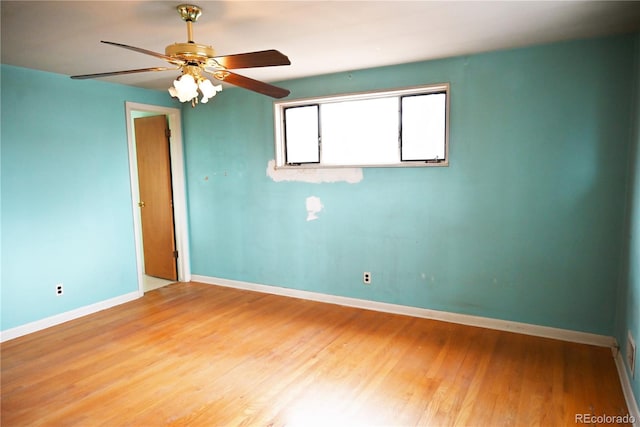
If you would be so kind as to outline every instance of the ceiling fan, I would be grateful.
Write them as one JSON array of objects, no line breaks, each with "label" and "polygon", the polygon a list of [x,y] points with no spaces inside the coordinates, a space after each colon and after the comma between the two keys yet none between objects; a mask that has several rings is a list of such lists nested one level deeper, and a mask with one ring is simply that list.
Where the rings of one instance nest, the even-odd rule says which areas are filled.
[{"label": "ceiling fan", "polygon": [[278,87],[234,73],[230,70],[259,67],[289,65],[291,64],[287,56],[276,50],[268,50],[222,56],[216,56],[214,49],[210,46],[200,44],[193,42],[193,24],[203,12],[197,5],[183,4],[177,6],[178,12],[187,25],[188,42],[184,43],[175,43],[167,46],[164,54],[128,45],[107,41],[100,41],[103,43],[163,59],[175,67],[157,67],[71,76],[72,79],[88,79],[102,77],[146,72],[182,70],[182,75],[174,82],[174,86],[168,89],[171,95],[178,98],[183,102],[191,101],[193,107],[198,103],[198,96],[202,95],[201,102],[205,103],[221,89],[221,85],[215,86],[202,75],[206,73],[218,80],[275,98],[282,98],[289,95],[289,90]]}]

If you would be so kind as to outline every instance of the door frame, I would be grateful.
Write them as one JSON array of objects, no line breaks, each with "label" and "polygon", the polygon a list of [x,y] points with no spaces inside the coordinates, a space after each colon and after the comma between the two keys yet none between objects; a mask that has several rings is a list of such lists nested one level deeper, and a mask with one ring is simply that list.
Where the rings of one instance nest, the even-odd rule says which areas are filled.
[{"label": "door frame", "polygon": [[134,234],[139,295],[144,295],[144,265],[142,239],[141,214],[138,206],[139,198],[139,186],[134,126],[134,114],[138,112],[165,115],[168,119],[168,124],[171,131],[170,147],[174,217],[174,227],[176,243],[176,249],[179,255],[177,261],[178,281],[187,282],[191,280],[187,219],[186,186],[181,121],[181,109],[129,102],[125,102],[125,108],[128,145],[133,217],[134,221]]}]

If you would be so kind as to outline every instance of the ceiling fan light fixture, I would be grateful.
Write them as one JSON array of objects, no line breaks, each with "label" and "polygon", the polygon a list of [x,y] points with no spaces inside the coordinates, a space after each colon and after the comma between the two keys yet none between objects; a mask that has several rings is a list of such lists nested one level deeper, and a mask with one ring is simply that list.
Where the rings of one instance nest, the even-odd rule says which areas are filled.
[{"label": "ceiling fan light fixture", "polygon": [[222,89],[222,85],[213,85],[211,81],[205,78],[201,78],[199,82],[198,87],[203,96],[202,95],[201,103],[207,103],[209,99],[215,96],[218,91],[219,93]]},{"label": "ceiling fan light fixture", "polygon": [[209,99],[216,95],[216,93],[222,91],[222,85],[213,85],[211,81],[201,76],[197,67],[185,67],[185,73],[174,81],[172,86],[168,90],[172,97],[177,97],[182,103],[191,101],[193,107],[197,103],[199,94],[202,94],[201,103],[207,103]]},{"label": "ceiling fan light fixture", "polygon": [[177,79],[173,81],[173,86],[169,88],[169,92],[173,97],[177,97],[181,102],[186,102],[191,101],[198,96],[198,87],[192,75],[188,74],[184,74]]}]

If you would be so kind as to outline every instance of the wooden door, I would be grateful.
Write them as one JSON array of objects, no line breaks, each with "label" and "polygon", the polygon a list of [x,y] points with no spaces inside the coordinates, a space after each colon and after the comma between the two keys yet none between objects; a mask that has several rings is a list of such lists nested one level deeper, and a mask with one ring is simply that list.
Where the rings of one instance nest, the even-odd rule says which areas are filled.
[{"label": "wooden door", "polygon": [[173,209],[169,141],[169,131],[166,116],[141,117],[134,120],[140,199],[139,203],[141,215],[145,274],[170,280],[177,280],[177,253],[175,247],[174,218]]}]

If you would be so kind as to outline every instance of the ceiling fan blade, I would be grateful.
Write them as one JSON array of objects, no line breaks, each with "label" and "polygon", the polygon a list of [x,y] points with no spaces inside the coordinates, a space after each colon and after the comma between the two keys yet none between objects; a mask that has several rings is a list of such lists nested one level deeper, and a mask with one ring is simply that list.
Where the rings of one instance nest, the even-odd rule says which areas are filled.
[{"label": "ceiling fan blade", "polygon": [[260,67],[271,66],[290,65],[291,63],[288,57],[280,52],[272,49],[273,50],[266,50],[232,55],[220,56],[213,58],[218,64],[227,69],[234,69]]},{"label": "ceiling fan blade", "polygon": [[178,65],[184,65],[185,61],[163,54],[141,48],[136,47],[114,42],[106,41],[100,41],[103,43],[131,50],[136,52],[141,53],[159,58],[167,61],[173,64]]},{"label": "ceiling fan blade", "polygon": [[265,95],[275,98],[282,98],[287,96],[291,93],[289,90],[278,87],[256,80],[243,76],[224,70],[213,73],[211,74],[218,80],[228,83]]},{"label": "ceiling fan blade", "polygon": [[179,70],[180,67],[173,68],[167,67],[152,67],[154,68],[135,69],[119,71],[99,73],[92,74],[78,75],[71,76],[72,79],[88,79],[102,77],[121,75],[139,73],[145,72],[162,71]]}]

